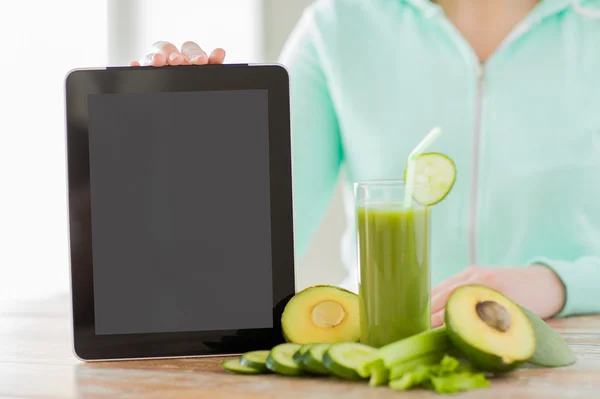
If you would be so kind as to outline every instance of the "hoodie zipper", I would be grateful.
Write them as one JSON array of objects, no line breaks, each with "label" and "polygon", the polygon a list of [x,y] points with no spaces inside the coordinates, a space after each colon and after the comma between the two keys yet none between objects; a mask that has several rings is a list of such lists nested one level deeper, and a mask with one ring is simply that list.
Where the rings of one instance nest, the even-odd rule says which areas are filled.
[{"label": "hoodie zipper", "polygon": [[476,91],[475,112],[473,133],[471,187],[470,206],[468,224],[468,257],[470,265],[477,265],[479,260],[478,257],[478,228],[479,206],[479,194],[480,162],[481,158],[480,154],[484,106],[485,84],[485,79],[486,65],[499,53],[531,29],[535,24],[523,21],[513,32],[499,47],[491,58],[485,64],[477,60],[476,63]]},{"label": "hoodie zipper", "polygon": [[479,191],[480,147],[483,109],[484,88],[485,66],[481,63],[477,63],[477,74],[475,110],[475,115],[472,142],[472,162],[470,207],[469,214],[468,236],[469,248],[469,265],[476,265],[478,260],[477,228]]},{"label": "hoodie zipper", "polygon": [[[471,188],[470,203],[468,215],[468,259],[471,265],[478,265],[478,234],[479,200],[480,157],[484,104],[486,66],[478,60],[472,48],[456,30],[452,24],[445,16],[441,7],[424,0],[409,0],[425,12],[426,17],[439,17],[445,27],[451,35],[456,35],[458,46],[466,60],[476,60],[476,90],[474,123],[473,128]],[[531,17],[522,21],[496,50],[491,59],[526,33],[543,20],[546,14],[537,15],[535,19]],[[490,65],[488,60],[485,65]],[[558,8],[552,12],[558,12]]]}]

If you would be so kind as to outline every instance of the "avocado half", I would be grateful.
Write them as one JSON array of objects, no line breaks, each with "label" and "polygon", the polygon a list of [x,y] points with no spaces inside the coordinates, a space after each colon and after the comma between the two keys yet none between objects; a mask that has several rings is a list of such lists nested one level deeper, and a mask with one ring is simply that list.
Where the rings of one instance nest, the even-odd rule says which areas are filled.
[{"label": "avocado half", "polygon": [[283,333],[286,341],[299,344],[320,343],[357,342],[360,337],[359,304],[357,295],[342,288],[328,285],[315,285],[299,292],[287,303],[281,318]]},{"label": "avocado half", "polygon": [[483,371],[498,372],[510,371],[527,361],[533,356],[536,348],[536,339],[534,330],[530,321],[518,305],[500,293],[487,287],[474,285],[459,287],[452,293],[446,304],[445,320],[449,336],[454,345],[464,354],[471,363]]}]

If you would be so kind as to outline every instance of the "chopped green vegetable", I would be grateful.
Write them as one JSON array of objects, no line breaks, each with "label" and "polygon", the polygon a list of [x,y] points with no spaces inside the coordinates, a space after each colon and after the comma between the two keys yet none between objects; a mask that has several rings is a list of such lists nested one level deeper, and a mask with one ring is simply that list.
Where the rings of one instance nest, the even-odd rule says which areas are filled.
[{"label": "chopped green vegetable", "polygon": [[415,387],[419,386],[429,381],[432,376],[431,367],[423,365],[418,365],[414,370],[406,373],[400,379],[390,382],[389,387],[395,390],[406,390]]},{"label": "chopped green vegetable", "polygon": [[401,391],[407,390],[415,386],[412,375],[413,374],[407,373],[404,376],[399,379],[393,380],[389,383],[389,387],[394,390]]},{"label": "chopped green vegetable", "polygon": [[[427,388],[441,394],[450,394],[463,391],[489,387],[490,383],[484,373],[450,355],[438,351],[395,365],[392,370],[385,366],[385,359],[379,358],[369,363],[370,386],[379,386],[387,384],[391,389],[402,391],[418,387]],[[270,371],[289,376],[303,375],[302,367],[292,360],[293,355],[301,349],[300,345],[288,343],[276,346],[270,351],[259,351],[249,352],[243,355],[242,359],[234,359],[223,362],[223,367],[230,372],[241,374],[260,374]],[[354,362],[362,357],[371,355],[376,349],[356,343],[343,343],[334,345],[316,344],[308,347],[303,357],[303,361],[312,360],[316,368],[324,368],[320,360],[324,357],[333,373],[346,379],[360,379],[353,368]]]},{"label": "chopped green vegetable", "polygon": [[413,371],[409,373],[412,377],[413,382],[417,385],[419,385],[423,383],[428,380],[431,376],[432,374],[429,366],[419,365]]},{"label": "chopped green vegetable", "polygon": [[489,386],[489,382],[483,373],[476,371],[469,365],[462,365],[459,360],[451,356],[445,355],[439,363],[434,365],[419,364],[410,371],[405,371],[400,378],[394,379],[388,384],[390,388],[396,390],[401,391],[421,386],[434,390],[439,393],[453,393],[472,389],[485,388]]},{"label": "chopped green vegetable", "polygon": [[446,354],[440,363],[440,374],[443,373],[447,373],[455,371],[459,366],[460,362],[455,358],[447,355]]},{"label": "chopped green vegetable", "polygon": [[[444,355],[440,363],[435,365],[430,366],[429,370],[430,370],[432,374],[437,376],[441,376],[453,373],[458,372],[461,365],[458,359],[448,355]],[[466,370],[460,370],[463,371],[468,371]]]},{"label": "chopped green vegetable", "polygon": [[438,352],[432,352],[422,356],[403,362],[395,364],[391,369],[390,374],[390,379],[393,380],[401,378],[404,374],[412,370],[421,364],[426,365],[434,365],[438,364],[444,356],[444,352]]},{"label": "chopped green vegetable", "polygon": [[387,384],[389,380],[390,372],[388,368],[386,368],[382,360],[376,362],[370,366],[370,376],[369,385],[374,387],[383,385]]},{"label": "chopped green vegetable", "polygon": [[356,370],[359,375],[364,378],[369,377],[370,366],[381,358],[388,369],[392,369],[395,365],[435,351],[446,351],[452,348],[445,326],[441,326],[387,345],[380,348],[371,356],[367,358],[357,365]]},{"label": "chopped green vegetable", "polygon": [[438,377],[431,377],[431,385],[436,392],[442,394],[450,394],[458,392],[489,387],[490,383],[483,373],[476,373],[462,372],[457,374],[450,374]]}]

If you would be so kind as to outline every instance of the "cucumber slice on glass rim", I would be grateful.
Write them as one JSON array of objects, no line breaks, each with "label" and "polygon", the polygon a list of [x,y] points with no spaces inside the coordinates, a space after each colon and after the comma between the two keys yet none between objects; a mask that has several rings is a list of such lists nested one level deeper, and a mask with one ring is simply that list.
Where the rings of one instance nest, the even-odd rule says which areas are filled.
[{"label": "cucumber slice on glass rim", "polygon": [[434,152],[421,154],[415,161],[415,171],[413,195],[413,199],[420,204],[426,206],[435,205],[444,199],[450,192],[456,180],[456,167],[453,161],[447,156],[443,154]]}]

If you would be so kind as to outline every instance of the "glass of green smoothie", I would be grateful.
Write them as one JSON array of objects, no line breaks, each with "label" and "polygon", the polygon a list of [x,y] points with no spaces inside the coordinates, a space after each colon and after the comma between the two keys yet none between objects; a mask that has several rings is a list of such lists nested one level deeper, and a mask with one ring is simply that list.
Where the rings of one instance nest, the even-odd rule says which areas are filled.
[{"label": "glass of green smoothie", "polygon": [[355,203],[356,207],[359,268],[359,299],[360,305],[361,343],[376,347],[380,347],[429,329],[430,325],[430,213],[428,207],[420,205],[413,200],[411,204],[404,204],[406,186],[402,180],[382,180],[355,183]]}]

